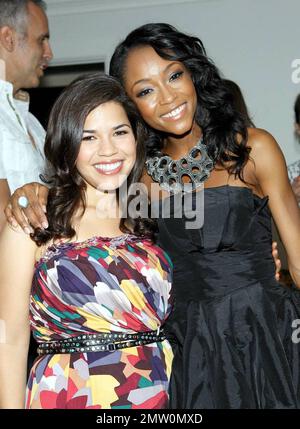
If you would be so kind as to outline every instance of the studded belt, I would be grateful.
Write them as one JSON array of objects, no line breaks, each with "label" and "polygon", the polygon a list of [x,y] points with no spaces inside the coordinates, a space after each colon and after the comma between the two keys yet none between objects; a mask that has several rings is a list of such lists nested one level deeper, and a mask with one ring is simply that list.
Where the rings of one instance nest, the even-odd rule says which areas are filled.
[{"label": "studded belt", "polygon": [[77,336],[65,339],[39,343],[37,351],[39,355],[52,354],[67,354],[71,353],[107,351],[112,352],[124,348],[139,346],[162,341],[166,338],[163,329],[155,331],[150,331],[134,333],[115,333],[117,332],[107,333],[84,334]]}]

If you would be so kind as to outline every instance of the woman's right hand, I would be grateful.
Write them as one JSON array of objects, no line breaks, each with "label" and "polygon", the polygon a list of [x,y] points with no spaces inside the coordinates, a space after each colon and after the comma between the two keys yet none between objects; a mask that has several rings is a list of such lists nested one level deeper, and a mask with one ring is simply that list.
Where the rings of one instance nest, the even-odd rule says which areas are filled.
[{"label": "woman's right hand", "polygon": [[[45,216],[49,190],[47,187],[38,183],[29,183],[17,189],[11,197],[5,211],[5,215],[9,223],[14,227],[21,226],[25,233],[29,234],[33,232],[33,228],[39,228],[44,229],[48,228],[48,223],[46,215]],[[27,197],[29,203],[26,209],[21,207],[18,203],[18,201],[21,196]]]}]

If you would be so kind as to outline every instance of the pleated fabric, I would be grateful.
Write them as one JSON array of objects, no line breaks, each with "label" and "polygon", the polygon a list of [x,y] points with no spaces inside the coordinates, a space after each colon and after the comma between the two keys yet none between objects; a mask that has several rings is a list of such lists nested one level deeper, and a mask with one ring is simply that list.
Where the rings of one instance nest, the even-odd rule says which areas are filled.
[{"label": "pleated fabric", "polygon": [[275,267],[271,252],[272,237],[270,212],[267,205],[268,198],[258,198],[249,188],[222,186],[215,188],[209,188],[204,190],[204,227],[197,229],[185,229],[184,219],[159,219],[159,242],[169,254],[174,264],[174,277],[173,290],[175,298],[175,308],[167,324],[174,355],[170,388],[170,408],[197,409],[273,409],[280,408],[291,409],[300,407],[300,344],[295,331],[295,323],[300,322],[300,291],[295,288],[288,288],[275,281]]}]

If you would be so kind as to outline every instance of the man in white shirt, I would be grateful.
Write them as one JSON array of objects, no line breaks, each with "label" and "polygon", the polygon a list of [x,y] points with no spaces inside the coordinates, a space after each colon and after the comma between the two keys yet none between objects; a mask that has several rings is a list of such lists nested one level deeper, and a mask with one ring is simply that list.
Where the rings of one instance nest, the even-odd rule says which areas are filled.
[{"label": "man in white shirt", "polygon": [[29,95],[20,89],[37,87],[46,67],[53,56],[49,41],[49,34],[48,21],[45,12],[45,3],[41,0],[0,0],[0,59],[2,75],[0,79],[0,231],[5,221],[3,210],[7,204],[10,196],[15,189],[29,182],[41,181],[39,175],[44,172],[45,160],[43,151],[45,135],[44,129],[35,117],[28,111],[29,105]]},{"label": "man in white shirt", "polygon": [[[300,205],[300,160],[297,160],[288,166],[288,171],[289,179],[298,202]],[[295,115],[295,133],[298,140],[300,141],[300,94],[299,94],[296,99],[294,107]]]}]

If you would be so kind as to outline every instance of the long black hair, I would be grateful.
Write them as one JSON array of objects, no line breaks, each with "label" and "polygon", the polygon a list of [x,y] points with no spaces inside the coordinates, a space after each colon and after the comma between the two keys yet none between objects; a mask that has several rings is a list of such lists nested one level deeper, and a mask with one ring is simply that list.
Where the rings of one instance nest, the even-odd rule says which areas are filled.
[{"label": "long black hair", "polygon": [[294,105],[295,121],[299,126],[300,124],[300,95],[299,93],[295,101]]},{"label": "long black hair", "polygon": [[255,127],[255,125],[249,113],[248,108],[241,89],[237,83],[233,81],[228,79],[224,79],[224,82],[232,95],[235,109],[240,113],[241,113],[245,120],[248,127],[256,128]]},{"label": "long black hair", "polygon": [[[114,78],[98,72],[78,78],[64,90],[54,104],[50,115],[45,146],[45,156],[53,171],[51,175],[47,180],[51,185],[47,207],[47,215],[49,222],[49,227],[45,230],[36,229],[32,237],[39,246],[53,238],[71,238],[76,234],[72,224],[73,218],[78,209],[82,207],[82,215],[86,206],[85,196],[86,184],[76,168],[76,163],[82,139],[84,125],[87,115],[101,104],[112,101],[120,104],[125,110],[131,125],[137,143],[136,150],[136,161],[127,181],[127,187],[139,181],[143,170],[145,160],[144,139],[144,127],[134,103],[129,99],[120,83]],[[127,219],[121,218],[120,223],[120,230],[128,233],[127,223],[131,224],[134,232],[138,235],[147,235],[152,236],[152,232],[155,231],[155,223],[148,219],[131,219],[129,215]]]},{"label": "long black hair", "polygon": [[[110,63],[110,74],[119,79],[124,87],[126,80],[126,62],[129,52],[136,47],[145,46],[151,46],[160,57],[172,61],[179,61],[189,70],[196,90],[198,102],[195,118],[197,124],[201,127],[203,134],[203,141],[206,145],[209,155],[215,162],[224,167],[232,174],[244,181],[243,176],[243,168],[249,158],[250,149],[246,146],[247,140],[247,124],[244,118],[235,108],[233,97],[220,75],[219,71],[207,55],[204,47],[200,39],[180,32],[171,25],[163,23],[149,23],[134,30],[119,44],[115,50]],[[147,140],[147,148],[148,156],[152,156],[163,148],[164,134],[149,128],[149,136]]]}]

